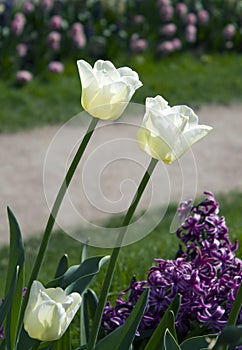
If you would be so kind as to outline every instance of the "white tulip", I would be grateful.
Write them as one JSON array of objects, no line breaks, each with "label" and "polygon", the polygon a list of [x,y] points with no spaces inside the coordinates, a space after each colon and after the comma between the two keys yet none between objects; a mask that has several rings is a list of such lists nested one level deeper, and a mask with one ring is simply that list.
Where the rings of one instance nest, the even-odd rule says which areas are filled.
[{"label": "white tulip", "polygon": [[212,127],[204,125],[198,125],[198,118],[192,109],[184,105],[171,107],[169,106],[167,101],[160,96],[156,96],[155,98],[146,98],[146,112],[141,127],[138,132],[137,137],[137,141],[140,148],[154,158],[163,161],[168,164],[170,164],[179,158],[193,144],[207,135],[212,129]]},{"label": "white tulip", "polygon": [[77,63],[82,86],[82,91],[81,102],[84,109],[92,116],[100,119],[109,120],[114,120],[120,117],[133,95],[136,89],[142,86],[142,84],[137,73],[128,67],[124,67],[116,69],[114,65],[109,61],[97,60],[93,68],[85,60],[79,60]]},{"label": "white tulip", "polygon": [[81,304],[82,298],[79,293],[72,293],[66,296],[66,292],[60,288],[51,288],[45,289],[39,281],[34,281],[31,287],[29,298],[24,317],[24,328],[30,337],[36,339],[43,341],[52,341],[60,338],[65,332]]}]

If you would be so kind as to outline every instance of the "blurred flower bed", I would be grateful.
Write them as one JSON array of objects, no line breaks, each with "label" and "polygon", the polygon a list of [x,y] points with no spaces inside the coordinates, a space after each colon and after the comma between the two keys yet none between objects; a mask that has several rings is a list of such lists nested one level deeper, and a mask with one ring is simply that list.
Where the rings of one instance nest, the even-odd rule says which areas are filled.
[{"label": "blurred flower bed", "polygon": [[219,52],[232,50],[238,52],[242,50],[242,1],[230,0],[151,0],[147,1],[143,0],[92,0],[86,1],[78,0],[28,0],[17,4],[12,0],[0,1],[0,76],[4,79],[15,78],[20,85],[32,80],[34,75],[47,71],[58,75],[64,71],[64,63],[69,58],[74,59],[81,58],[97,58],[112,59],[120,54],[133,55],[148,53],[158,59],[182,50],[193,50],[200,53],[209,52]]}]

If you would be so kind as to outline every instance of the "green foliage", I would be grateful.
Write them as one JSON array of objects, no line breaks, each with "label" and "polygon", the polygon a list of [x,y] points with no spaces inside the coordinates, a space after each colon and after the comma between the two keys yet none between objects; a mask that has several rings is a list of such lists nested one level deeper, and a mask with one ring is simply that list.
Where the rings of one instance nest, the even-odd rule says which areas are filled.
[{"label": "green foliage", "polygon": [[148,298],[149,289],[144,291],[138,301],[130,315],[126,320],[125,324],[115,330],[104,338],[96,345],[95,350],[106,350],[109,348],[114,350],[118,350],[129,349],[132,344],[134,338],[145,309]]},{"label": "green foliage", "polygon": [[211,335],[206,335],[194,337],[189,338],[184,341],[180,346],[181,350],[186,350],[203,349],[208,348],[209,344],[211,344],[217,337],[217,335],[213,335],[209,334]]},{"label": "green foliage", "polygon": [[239,326],[227,326],[224,328],[219,336],[215,345],[213,348],[213,350],[224,350],[228,349],[228,345],[230,346],[229,348],[230,350],[234,350],[237,345],[241,345],[242,343],[242,327],[241,325]]},{"label": "green foliage", "polygon": [[[178,294],[173,300],[169,307],[167,309],[158,326],[153,334],[150,339],[145,348],[145,350],[163,350],[163,346],[164,338],[168,329],[169,332],[175,339],[177,341],[176,331],[174,326],[175,316],[178,311],[180,303],[180,298]],[[169,339],[169,334],[168,337]]]},{"label": "green foliage", "polygon": [[[199,106],[204,103],[216,103],[225,104],[241,101],[242,81],[239,76],[242,69],[241,56],[232,54],[218,54],[195,57],[189,54],[181,54],[166,58],[160,61],[156,61],[148,55],[132,57],[129,61],[129,66],[138,72],[144,86],[137,91],[132,101],[143,104],[147,96],[153,97],[159,94],[163,96],[172,104],[187,104],[193,107]],[[73,61],[67,65],[64,75],[51,77],[47,75],[40,76],[28,85],[18,90],[8,82],[0,82],[0,132],[13,131],[48,125],[64,123],[74,116],[82,111],[80,103],[80,84],[77,72],[76,63]],[[116,66],[127,65],[127,57],[120,55],[118,59],[113,60]],[[83,124],[88,123],[84,117]]]},{"label": "green foliage", "polygon": [[[164,350],[181,350],[181,349],[176,340],[173,336],[169,330],[170,329],[167,329],[164,336]],[[156,350],[158,350],[157,348]]]},{"label": "green foliage", "polygon": [[106,257],[100,256],[102,257],[92,257],[86,260],[79,265],[72,266],[61,276],[47,283],[46,288],[60,287],[66,290],[68,294],[73,292],[77,292],[81,294],[87,287],[93,278],[100,270],[103,265],[109,260],[109,256],[104,256]]}]

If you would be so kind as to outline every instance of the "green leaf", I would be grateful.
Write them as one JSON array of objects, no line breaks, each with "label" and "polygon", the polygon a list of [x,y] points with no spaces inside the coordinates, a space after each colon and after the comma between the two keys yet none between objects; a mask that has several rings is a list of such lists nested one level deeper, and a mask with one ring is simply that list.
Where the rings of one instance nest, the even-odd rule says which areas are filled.
[{"label": "green leaf", "polygon": [[86,291],[83,295],[83,299],[80,310],[80,346],[87,344],[89,335],[89,327],[88,308],[88,301]]},{"label": "green leaf", "polygon": [[10,282],[13,278],[14,273],[18,266],[18,276],[15,287],[14,296],[12,300],[11,311],[7,316],[6,325],[5,329],[6,341],[9,347],[14,348],[18,327],[20,312],[22,301],[22,295],[24,284],[24,262],[25,258],[24,249],[21,232],[17,221],[13,213],[8,206],[7,211],[9,224],[10,236],[9,260],[5,290],[5,294],[7,294],[9,290]]},{"label": "green leaf", "polygon": [[89,336],[89,320],[94,318],[94,317],[98,302],[98,299],[94,291],[90,289],[87,289],[83,294],[83,301],[80,310],[80,345],[83,346],[87,344]]},{"label": "green leaf", "polygon": [[49,282],[46,286],[46,288],[54,287],[58,287],[58,286],[64,289],[65,289],[73,283],[77,282],[79,278],[85,278],[90,281],[91,281],[94,276],[99,272],[101,267],[109,260],[109,256],[104,256],[106,257],[100,256],[102,257],[92,257],[86,260],[82,263],[80,265],[76,265],[72,266],[61,276]]},{"label": "green leaf", "polygon": [[94,291],[93,290],[88,288],[86,292],[90,314],[90,318],[93,319],[95,314],[96,309],[98,304],[98,298]]},{"label": "green leaf", "polygon": [[8,293],[10,286],[12,280],[16,270],[16,266],[19,266],[20,271],[24,263],[24,248],[20,229],[17,221],[13,213],[9,207],[8,206],[7,211],[9,224],[10,236],[9,260],[9,261],[7,273],[5,289],[5,296]]},{"label": "green leaf", "polygon": [[[76,275],[76,277],[72,283],[68,283],[68,285],[66,289],[67,293],[69,294],[73,292],[83,293],[86,289],[94,277],[100,270],[105,263],[110,259],[110,256],[106,256],[102,257],[98,257],[90,258],[84,261],[80,266],[85,265],[85,269],[80,269],[79,272],[80,270],[82,274],[79,278],[75,273],[74,276]],[[73,280],[73,276],[71,279],[67,279],[68,281],[69,282]]]},{"label": "green leaf", "polygon": [[10,340],[12,348],[14,348],[14,345],[16,341],[17,334],[19,321],[20,311],[22,303],[23,294],[24,280],[24,269],[23,267],[20,271],[17,283],[14,294],[14,296],[11,308],[11,315],[10,313],[7,319],[6,328],[6,330],[9,326],[10,332]]},{"label": "green leaf", "polygon": [[17,350],[27,350],[32,349],[32,347],[36,341],[35,339],[29,337],[29,336],[25,330],[23,328],[20,334],[16,349]]},{"label": "green leaf", "polygon": [[17,283],[19,273],[19,269],[20,268],[16,267],[15,272],[12,278],[11,284],[8,293],[4,299],[4,301],[0,306],[0,325],[2,325],[5,318],[8,314],[11,308],[12,303],[13,301],[15,290]]},{"label": "green leaf", "polygon": [[223,349],[229,345],[234,346],[238,345],[241,343],[242,339],[242,326],[226,326],[222,331],[218,338],[216,343],[213,349],[216,350],[218,350]]},{"label": "green leaf", "polygon": [[149,291],[148,289],[143,292],[134,308],[124,324],[108,335],[104,338],[96,345],[95,350],[105,350],[109,349],[116,350],[120,350],[129,349],[132,343],[139,325],[141,320],[144,313],[148,298]]},{"label": "green leaf", "polygon": [[180,346],[182,350],[190,350],[207,348],[212,342],[214,342],[217,337],[217,335],[215,334],[208,334],[210,335],[206,335],[189,338],[182,342],[182,343]]},{"label": "green leaf", "polygon": [[59,262],[55,275],[55,278],[59,278],[60,277],[67,271],[68,267],[68,255],[66,254],[64,255],[63,255]]},{"label": "green leaf", "polygon": [[241,309],[242,303],[242,282],[238,291],[234,302],[232,308],[227,322],[227,326],[231,326],[236,324],[237,319]]},{"label": "green leaf", "polygon": [[164,349],[167,350],[181,350],[181,349],[177,342],[169,330],[170,329],[166,329],[164,337]]},{"label": "green leaf", "polygon": [[161,350],[163,349],[165,330],[169,329],[172,335],[176,337],[176,335],[174,323],[175,316],[178,311],[180,303],[180,296],[181,295],[177,294],[167,309],[160,322],[158,326],[151,337],[145,348],[145,350]]},{"label": "green leaf", "polygon": [[87,255],[88,257],[87,253],[88,243],[90,241],[87,241],[86,244],[85,243],[82,250],[81,261],[81,262],[85,262],[83,261],[87,260]]}]

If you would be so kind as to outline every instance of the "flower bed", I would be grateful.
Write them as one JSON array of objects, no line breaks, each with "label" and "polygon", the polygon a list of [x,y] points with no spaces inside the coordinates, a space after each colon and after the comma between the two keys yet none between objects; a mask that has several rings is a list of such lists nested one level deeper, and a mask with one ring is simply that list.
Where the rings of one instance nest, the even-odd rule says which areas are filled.
[{"label": "flower bed", "polygon": [[0,65],[1,69],[0,76],[6,78],[16,76],[17,83],[22,84],[31,81],[34,75],[48,70],[52,73],[59,74],[64,71],[64,59],[82,57],[98,57],[113,58],[121,54],[133,55],[149,53],[158,58],[183,50],[193,50],[201,52],[234,50],[241,53],[242,41],[241,27],[242,15],[242,6],[240,1],[215,1],[211,0],[189,1],[166,0],[150,1],[134,0],[126,2],[120,0],[117,7],[115,2],[107,1],[95,1],[79,2],[74,0],[64,1],[51,0],[25,1],[22,6],[14,6],[12,1],[8,0],[0,4],[0,46],[1,52]]}]

